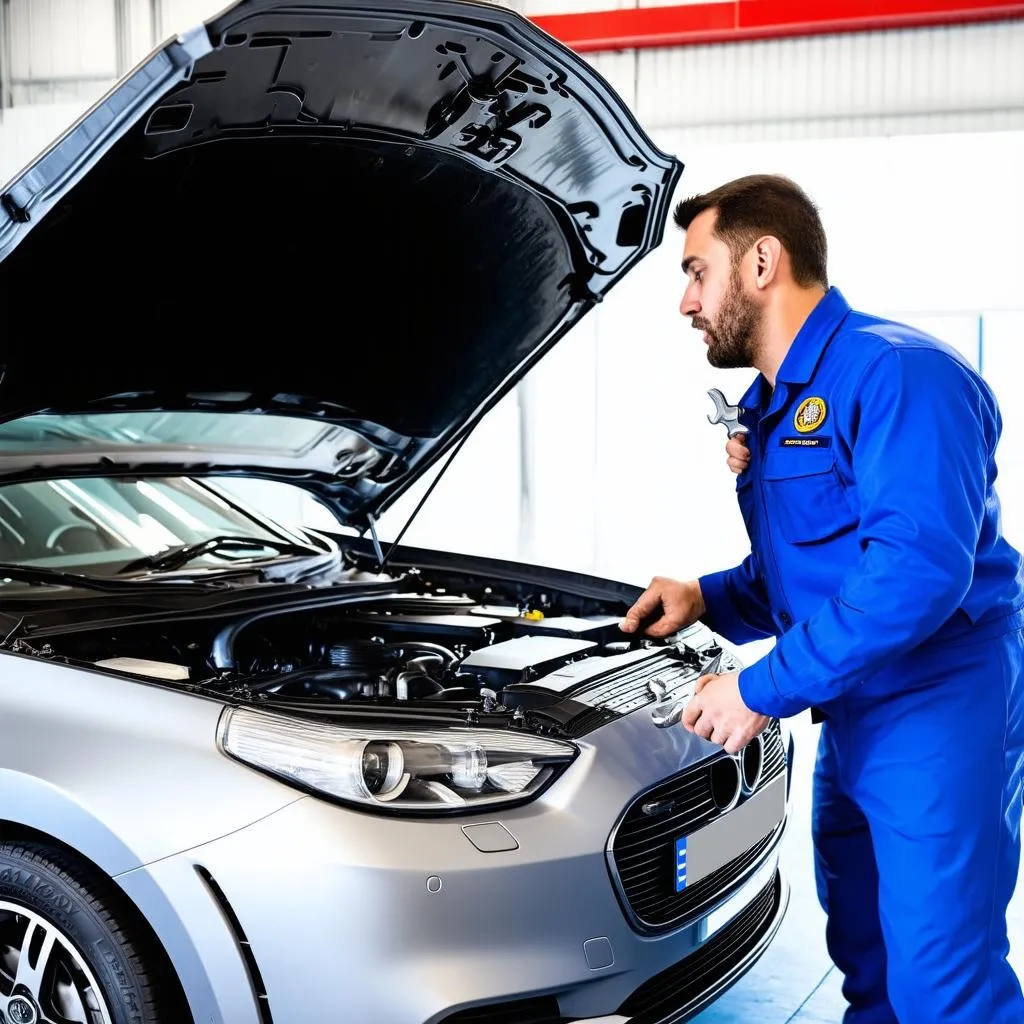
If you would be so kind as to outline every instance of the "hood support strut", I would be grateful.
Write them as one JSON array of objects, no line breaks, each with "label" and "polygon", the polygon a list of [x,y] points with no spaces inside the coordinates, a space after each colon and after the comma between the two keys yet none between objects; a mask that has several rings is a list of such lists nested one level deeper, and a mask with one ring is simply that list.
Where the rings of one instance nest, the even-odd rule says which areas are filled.
[{"label": "hood support strut", "polygon": [[440,481],[470,435],[472,431],[464,431],[463,435],[455,445],[452,451],[390,546],[387,556],[382,556],[381,547],[375,530],[375,520],[372,514],[367,513],[368,526],[370,530],[377,560],[376,572],[381,572],[387,560],[397,548],[402,538],[438,483]]}]

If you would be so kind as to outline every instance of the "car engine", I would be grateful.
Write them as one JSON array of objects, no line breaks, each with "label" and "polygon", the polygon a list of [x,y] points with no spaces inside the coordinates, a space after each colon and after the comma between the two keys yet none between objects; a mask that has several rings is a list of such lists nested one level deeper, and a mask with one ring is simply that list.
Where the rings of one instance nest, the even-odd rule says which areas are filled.
[{"label": "car engine", "polygon": [[351,714],[453,718],[482,725],[515,725],[551,735],[581,735],[613,719],[651,703],[679,700],[703,673],[736,667],[735,658],[699,623],[664,641],[630,636],[619,630],[622,610],[608,602],[582,600],[561,592],[530,593],[467,581],[456,592],[415,575],[403,578],[406,592],[355,599],[277,602],[248,611],[200,617],[176,617],[106,629],[45,630],[45,644],[29,635],[15,641],[9,649],[220,696],[231,701],[323,715]]}]

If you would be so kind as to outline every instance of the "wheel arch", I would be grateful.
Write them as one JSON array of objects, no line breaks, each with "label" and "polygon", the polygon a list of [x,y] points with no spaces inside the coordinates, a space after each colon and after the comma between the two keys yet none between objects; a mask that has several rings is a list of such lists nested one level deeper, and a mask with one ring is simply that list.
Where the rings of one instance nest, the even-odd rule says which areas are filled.
[{"label": "wheel arch", "polygon": [[85,876],[108,889],[105,898],[114,902],[113,911],[118,918],[124,918],[143,942],[145,957],[154,959],[153,968],[158,971],[166,986],[166,993],[173,1001],[171,1018],[184,1024],[196,1024],[176,965],[168,950],[147,916],[132,897],[102,865],[55,834],[20,821],[0,817],[0,842],[42,848],[53,851],[81,865]]}]

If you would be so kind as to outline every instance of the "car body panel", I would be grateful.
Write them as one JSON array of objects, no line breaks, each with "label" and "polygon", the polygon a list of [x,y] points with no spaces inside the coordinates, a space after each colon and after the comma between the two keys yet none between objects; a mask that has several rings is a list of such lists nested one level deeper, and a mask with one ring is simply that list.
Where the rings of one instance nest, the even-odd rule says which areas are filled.
[{"label": "car body panel", "polygon": [[[194,1024],[263,1024],[251,975],[247,970],[241,949],[221,906],[215,901],[196,870],[195,856],[181,853],[119,875],[116,882],[144,917],[168,957],[183,990]],[[248,853],[260,860],[259,850]]]},{"label": "car body panel", "polygon": [[209,841],[243,827],[297,799],[294,789],[242,768],[219,753],[214,739],[223,704],[190,694],[61,665],[34,658],[0,652],[4,707],[0,727],[5,782],[0,818],[44,832],[78,850],[112,876]]}]

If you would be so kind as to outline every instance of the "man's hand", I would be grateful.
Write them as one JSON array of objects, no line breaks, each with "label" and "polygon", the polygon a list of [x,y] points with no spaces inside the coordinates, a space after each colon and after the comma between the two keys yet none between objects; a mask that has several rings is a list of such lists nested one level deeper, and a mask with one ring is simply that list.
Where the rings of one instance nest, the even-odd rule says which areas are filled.
[{"label": "man's hand", "polygon": [[748,468],[750,461],[750,451],[746,443],[746,434],[741,433],[729,439],[726,446],[727,458],[727,464],[732,471],[738,475]]},{"label": "man's hand", "polygon": [[684,710],[681,721],[685,729],[724,747],[729,754],[736,753],[765,729],[771,719],[748,709],[742,699],[739,688],[739,672],[704,675],[698,679],[694,696]]},{"label": "man's hand", "polygon": [[620,627],[626,633],[636,632],[643,621],[660,610],[660,615],[643,630],[644,635],[652,637],[665,637],[691,624],[705,614],[706,610],[699,584],[696,580],[683,582],[656,576],[645,591],[627,613]]}]

